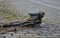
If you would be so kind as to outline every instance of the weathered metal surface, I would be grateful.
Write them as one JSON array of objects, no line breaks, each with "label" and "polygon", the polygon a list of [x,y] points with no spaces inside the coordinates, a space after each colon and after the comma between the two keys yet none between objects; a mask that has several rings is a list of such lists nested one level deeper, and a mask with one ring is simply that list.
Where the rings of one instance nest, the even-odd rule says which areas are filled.
[{"label": "weathered metal surface", "polygon": [[21,21],[12,22],[10,23],[6,23],[2,25],[0,25],[0,28],[4,28],[11,27],[24,26],[30,27],[28,26],[35,27],[40,26],[43,16],[44,18],[45,13],[44,12],[40,13],[41,12],[37,13],[29,13],[29,14],[31,17],[30,18],[25,20],[21,22]]}]

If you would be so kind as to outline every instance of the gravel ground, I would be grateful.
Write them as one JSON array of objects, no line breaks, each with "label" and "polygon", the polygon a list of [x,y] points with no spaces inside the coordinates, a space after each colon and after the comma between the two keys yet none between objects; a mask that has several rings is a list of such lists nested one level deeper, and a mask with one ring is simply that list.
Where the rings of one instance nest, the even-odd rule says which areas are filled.
[{"label": "gravel ground", "polygon": [[[60,26],[58,25],[48,24],[44,24],[46,25],[42,25],[42,28],[17,28],[18,31],[16,33],[14,32],[7,32],[6,34],[0,35],[2,38],[4,37],[2,36],[6,36],[6,38],[9,38],[7,37],[12,38],[18,38],[20,35],[24,37],[25,36],[29,37],[30,36],[31,38],[32,36],[32,35],[37,37],[38,38],[38,36],[43,36],[41,37],[43,38],[43,37],[46,38],[47,35],[47,37],[56,38],[60,38],[59,35],[60,37]],[[49,27],[49,25],[50,25],[50,26]],[[13,34],[13,35],[12,36],[12,34]],[[28,36],[28,35],[29,35],[29,36]]]},{"label": "gravel ground", "polygon": [[[60,12],[59,14],[60,10],[59,9],[53,8],[46,6],[40,4],[34,3],[28,0],[8,0],[9,2],[6,1],[7,4],[3,3],[8,7],[9,7],[9,8],[14,10],[15,8],[15,11],[19,11],[17,13],[22,14],[23,13],[25,15],[29,13],[29,12],[33,12],[37,11],[42,10],[46,13],[45,17],[43,19],[43,23],[41,24],[42,28],[37,28],[29,29],[25,29],[22,31],[20,30],[16,33],[14,33],[13,37],[10,36],[11,33],[9,33],[3,34],[6,36],[8,37],[6,38],[8,38],[9,35],[10,38],[16,38],[16,36],[20,34],[24,35],[25,33],[29,34],[27,33],[32,34],[34,34],[36,37],[36,34],[40,36],[46,36],[44,38],[47,36],[47,35],[52,37],[53,35],[54,37],[55,38],[60,38],[59,35],[60,37]],[[20,12],[21,12],[22,13],[20,13]],[[4,35],[2,35],[2,36],[3,36]],[[17,38],[18,38],[18,37],[17,36]]]}]

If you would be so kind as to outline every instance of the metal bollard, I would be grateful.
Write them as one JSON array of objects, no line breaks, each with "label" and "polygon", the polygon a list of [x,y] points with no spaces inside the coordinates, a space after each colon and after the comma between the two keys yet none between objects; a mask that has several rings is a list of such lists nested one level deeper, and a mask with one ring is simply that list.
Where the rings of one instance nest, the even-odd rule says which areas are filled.
[{"label": "metal bollard", "polygon": [[14,29],[15,33],[17,33],[17,29],[16,28]]},{"label": "metal bollard", "polygon": [[49,38],[47,36],[46,34],[46,38]]},{"label": "metal bollard", "polygon": [[6,36],[3,37],[6,38]]},{"label": "metal bollard", "polygon": [[35,38],[33,36],[35,35],[32,35],[32,38]]},{"label": "metal bollard", "polygon": [[23,34],[26,36],[26,33]]},{"label": "metal bollard", "polygon": [[13,33],[11,33],[11,36],[13,36]]},{"label": "metal bollard", "polygon": [[18,37],[21,38],[21,36]]}]

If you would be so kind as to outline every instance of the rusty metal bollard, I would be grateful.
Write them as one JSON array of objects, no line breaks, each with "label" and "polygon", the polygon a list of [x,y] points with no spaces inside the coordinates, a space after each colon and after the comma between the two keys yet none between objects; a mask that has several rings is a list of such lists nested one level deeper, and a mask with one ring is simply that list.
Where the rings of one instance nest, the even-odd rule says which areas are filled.
[{"label": "rusty metal bollard", "polygon": [[21,38],[21,36],[18,37]]},{"label": "rusty metal bollard", "polygon": [[13,33],[11,33],[11,36],[13,36]]},{"label": "rusty metal bollard", "polygon": [[6,36],[3,37],[6,38]]},{"label": "rusty metal bollard", "polygon": [[15,27],[14,32],[17,33],[17,29]]}]

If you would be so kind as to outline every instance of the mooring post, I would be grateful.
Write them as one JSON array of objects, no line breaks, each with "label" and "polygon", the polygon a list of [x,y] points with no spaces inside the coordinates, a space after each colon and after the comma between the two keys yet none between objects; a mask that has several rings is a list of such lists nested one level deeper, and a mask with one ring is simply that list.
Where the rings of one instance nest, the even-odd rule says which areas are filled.
[{"label": "mooring post", "polygon": [[6,38],[6,36],[3,37]]}]

